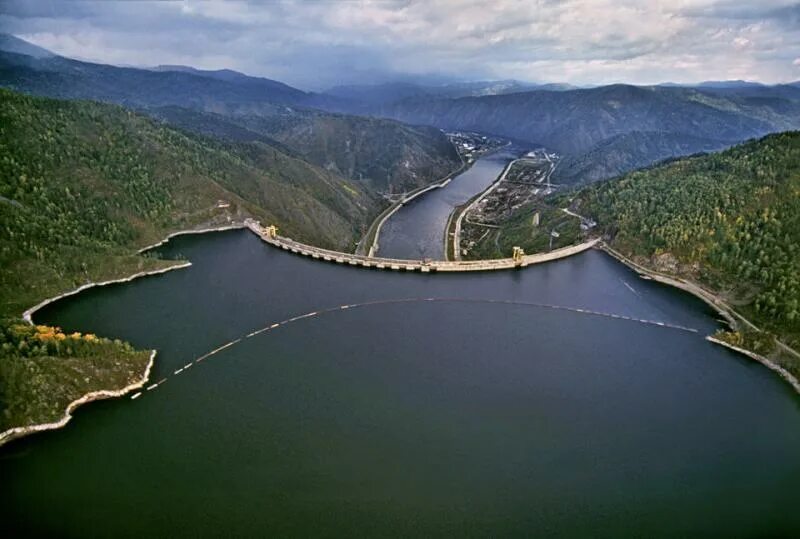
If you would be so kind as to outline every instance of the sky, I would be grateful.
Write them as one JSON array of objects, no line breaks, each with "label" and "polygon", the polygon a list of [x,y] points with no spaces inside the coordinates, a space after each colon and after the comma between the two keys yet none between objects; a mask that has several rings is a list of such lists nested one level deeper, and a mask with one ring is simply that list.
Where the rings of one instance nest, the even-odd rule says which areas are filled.
[{"label": "sky", "polygon": [[159,1],[91,2],[52,0],[1,0],[0,5],[0,31],[15,35],[64,56],[103,63],[140,66],[180,64],[206,69],[227,68],[282,81],[304,89],[317,90],[340,84],[380,83],[396,80],[427,82],[515,79],[532,82],[565,82],[584,86],[620,82],[636,84],[741,79],[772,83],[800,80],[800,1],[770,0],[653,0],[645,1],[609,0],[484,0],[286,1],[230,2]]}]

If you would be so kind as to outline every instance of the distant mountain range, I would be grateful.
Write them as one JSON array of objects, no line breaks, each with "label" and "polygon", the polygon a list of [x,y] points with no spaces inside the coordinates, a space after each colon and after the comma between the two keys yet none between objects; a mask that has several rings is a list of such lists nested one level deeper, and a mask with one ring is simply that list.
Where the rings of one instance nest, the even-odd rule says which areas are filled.
[{"label": "distant mountain range", "polygon": [[[453,162],[454,154],[445,151],[444,135],[398,123],[433,126],[440,129],[484,132],[550,148],[565,156],[553,178],[560,183],[578,183],[596,181],[674,157],[717,150],[769,133],[800,128],[800,84],[767,85],[745,81],[710,81],[692,86],[671,83],[645,87],[621,84],[581,89],[562,84],[539,85],[510,80],[431,85],[407,83],[340,86],[321,93],[306,92],[277,81],[228,70],[201,70],[184,66],[161,66],[145,69],[111,66],[66,59],[7,35],[0,42],[0,78],[0,85],[28,93],[65,98],[80,98],[114,102],[139,109],[187,129],[208,134],[272,139],[316,164],[330,168],[352,179],[364,180],[380,190],[400,190],[420,184]],[[177,111],[174,107],[192,110],[193,114]],[[386,124],[374,117],[396,120]],[[374,118],[359,121],[354,116]]]},{"label": "distant mountain range", "polygon": [[709,87],[679,87],[614,85],[595,88],[558,91],[535,90],[511,94],[451,99],[439,97],[409,98],[373,107],[369,113],[410,123],[434,125],[443,129],[481,131],[542,145],[557,151],[572,161],[581,161],[584,174],[574,175],[575,165],[568,170],[557,169],[556,181],[583,182],[608,178],[666,158],[723,148],[742,141],[775,132],[800,128],[800,87],[794,85],[762,86],[746,84]]},{"label": "distant mountain range", "polygon": [[56,57],[56,55],[50,51],[41,47],[32,44],[24,40],[18,38],[12,35],[0,33],[0,51],[22,54],[38,58]]},{"label": "distant mountain range", "polygon": [[[89,99],[120,104],[138,110],[187,130],[240,142],[255,141],[267,143],[350,179],[363,182],[370,190],[395,192],[413,189],[446,175],[461,164],[457,153],[440,130],[427,127],[412,127],[393,120],[372,119],[321,111],[320,107],[334,109],[335,97],[305,92],[274,80],[250,76],[231,70],[208,71],[184,66],[160,66],[149,69],[112,66],[68,59],[37,48],[11,36],[7,36],[5,48],[20,52],[0,51],[0,86],[31,94],[67,99]],[[36,52],[35,57],[24,52]]]}]

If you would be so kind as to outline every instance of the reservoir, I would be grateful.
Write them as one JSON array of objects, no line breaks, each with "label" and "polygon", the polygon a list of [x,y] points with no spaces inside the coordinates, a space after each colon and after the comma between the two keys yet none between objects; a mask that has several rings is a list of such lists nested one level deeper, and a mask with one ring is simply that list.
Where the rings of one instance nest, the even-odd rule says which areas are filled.
[{"label": "reservoir", "polygon": [[[763,366],[702,339],[719,325],[704,303],[681,292],[643,280],[599,250],[518,271],[431,275],[369,270],[321,262],[269,247],[246,230],[175,238],[161,249],[165,257],[183,256],[194,263],[190,268],[88,291],[50,305],[35,315],[35,321],[127,340],[138,347],[158,349],[152,381],[166,381],[135,400],[126,397],[81,407],[66,428],[21,439],[0,449],[2,524],[14,536],[98,537],[103,536],[407,536],[780,537],[800,535],[800,399],[784,381]],[[290,321],[245,339],[176,374],[195,359],[224,344],[284,321]],[[604,315],[673,324],[696,332]]]},{"label": "reservoir", "polygon": [[517,157],[521,150],[515,147],[508,147],[504,149],[477,159],[471,167],[457,176],[443,188],[432,190],[406,204],[383,223],[378,240],[379,246],[376,256],[391,258],[422,260],[426,258],[436,260],[445,260],[444,237],[449,216],[457,206],[461,205],[490,186],[498,177],[508,163]]}]

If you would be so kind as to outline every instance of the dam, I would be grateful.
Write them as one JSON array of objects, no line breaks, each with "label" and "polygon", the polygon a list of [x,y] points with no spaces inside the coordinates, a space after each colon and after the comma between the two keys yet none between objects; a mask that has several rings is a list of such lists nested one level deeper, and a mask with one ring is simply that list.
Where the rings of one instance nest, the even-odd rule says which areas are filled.
[{"label": "dam", "polygon": [[255,220],[248,219],[244,221],[244,226],[261,238],[266,243],[287,251],[312,258],[340,264],[386,270],[428,272],[461,272],[503,270],[521,268],[540,263],[559,259],[574,255],[594,247],[601,241],[598,237],[579,244],[558,249],[549,252],[527,255],[517,250],[512,257],[500,259],[466,261],[422,260],[415,260],[375,257],[335,251],[304,244],[277,234],[277,228],[273,226],[264,227]]}]

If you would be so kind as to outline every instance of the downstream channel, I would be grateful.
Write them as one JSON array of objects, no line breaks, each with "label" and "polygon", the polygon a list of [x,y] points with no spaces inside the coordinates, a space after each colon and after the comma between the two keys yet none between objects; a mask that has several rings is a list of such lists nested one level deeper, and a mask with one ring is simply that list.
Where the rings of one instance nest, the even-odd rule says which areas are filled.
[{"label": "downstream channel", "polygon": [[[440,275],[382,272],[320,262],[272,248],[245,230],[176,238],[161,248],[165,256],[185,255],[194,265],[163,275],[91,290],[49,305],[34,317],[39,321],[128,340],[139,347],[159,349],[153,380],[167,380],[133,401],[128,397],[82,407],[67,428],[22,439],[0,449],[1,499],[4,529],[21,530],[17,536],[433,536],[711,536],[730,537],[799,536],[800,400],[788,385],[763,366],[702,339],[719,324],[705,304],[684,293],[644,280],[602,252],[594,251],[519,271]],[[605,316],[519,304],[524,302],[596,311],[697,329],[698,333]],[[247,338],[186,370],[183,366],[213,349],[277,322],[292,321]]]},{"label": "downstream channel", "polygon": [[456,177],[443,188],[432,190],[404,205],[383,224],[378,241],[379,246],[375,255],[388,258],[441,260],[445,259],[444,236],[449,216],[457,206],[461,205],[490,186],[498,177],[506,165],[518,156],[522,150],[515,147],[509,147],[480,158],[467,170]]}]

